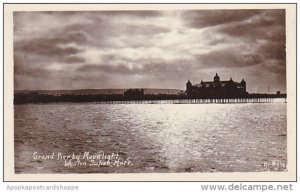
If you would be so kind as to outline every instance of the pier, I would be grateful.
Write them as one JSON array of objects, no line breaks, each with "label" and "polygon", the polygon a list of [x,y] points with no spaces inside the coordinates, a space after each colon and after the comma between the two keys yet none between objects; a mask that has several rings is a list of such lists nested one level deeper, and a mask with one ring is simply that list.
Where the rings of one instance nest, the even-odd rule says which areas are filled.
[{"label": "pier", "polygon": [[272,103],[274,99],[275,98],[225,98],[213,99],[209,99],[205,98],[207,99],[177,99],[157,100],[127,100],[105,101],[97,102],[95,103],[104,104],[225,104],[244,103]]},{"label": "pier", "polygon": [[281,98],[282,102],[286,102],[286,94],[249,94],[239,97],[235,96],[235,97],[226,96],[228,97],[202,97],[198,96],[178,95],[169,95],[165,94],[155,95],[148,94],[132,95],[119,94],[105,95],[73,95],[69,94],[61,95],[53,95],[41,94],[32,92],[27,94],[16,94],[14,98],[14,104],[52,104],[75,103],[84,103],[107,104],[221,104],[248,103],[273,103],[274,99]]}]

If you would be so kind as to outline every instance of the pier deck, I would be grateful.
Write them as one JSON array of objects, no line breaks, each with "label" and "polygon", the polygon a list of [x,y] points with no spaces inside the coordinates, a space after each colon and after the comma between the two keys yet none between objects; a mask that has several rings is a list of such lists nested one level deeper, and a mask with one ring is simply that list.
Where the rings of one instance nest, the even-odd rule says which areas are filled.
[{"label": "pier deck", "polygon": [[96,103],[105,104],[208,104],[213,103],[217,104],[234,103],[272,103],[274,98],[223,98],[221,99],[178,99],[158,100],[132,100],[124,101],[126,100],[114,101],[102,101]]}]

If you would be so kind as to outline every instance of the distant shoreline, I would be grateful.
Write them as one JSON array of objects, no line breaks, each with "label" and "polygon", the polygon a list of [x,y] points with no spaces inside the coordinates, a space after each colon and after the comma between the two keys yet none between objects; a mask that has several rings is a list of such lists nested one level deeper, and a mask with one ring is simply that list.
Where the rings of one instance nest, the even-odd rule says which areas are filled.
[{"label": "distant shoreline", "polygon": [[[19,94],[24,93],[22,94],[27,94],[31,92],[36,92],[40,94],[57,95],[71,94],[76,95],[87,95],[85,94],[92,95],[106,95],[119,94],[123,94],[126,90],[130,89],[128,88],[120,89],[84,89],[64,90],[31,90],[27,89],[23,90],[16,90],[15,89],[14,94]],[[133,89],[144,89],[145,94],[180,94],[178,93],[183,92],[186,90],[174,89],[169,89],[151,88],[130,88]]]}]

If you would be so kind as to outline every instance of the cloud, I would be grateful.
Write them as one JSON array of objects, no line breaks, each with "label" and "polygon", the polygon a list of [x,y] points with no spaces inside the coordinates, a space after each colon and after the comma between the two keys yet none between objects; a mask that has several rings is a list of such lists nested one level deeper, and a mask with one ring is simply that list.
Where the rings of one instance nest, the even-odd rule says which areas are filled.
[{"label": "cloud", "polygon": [[267,10],[255,15],[251,16],[246,19],[230,23],[226,25],[221,25],[217,27],[219,31],[228,34],[226,35],[234,36],[238,38],[247,38],[251,40],[257,40],[261,39],[272,40],[281,40],[285,38],[285,14],[284,10]]},{"label": "cloud", "polygon": [[245,54],[241,54],[238,49],[227,49],[223,50],[219,50],[205,54],[201,55],[199,55],[199,60],[204,66],[211,67],[222,67],[226,68],[237,67],[237,68],[244,67],[248,67],[250,66],[259,64],[262,60],[261,56],[258,54],[251,54],[249,53]]},{"label": "cloud", "polygon": [[261,10],[250,10],[244,9],[246,10],[204,10],[200,11],[196,10],[192,11],[183,11],[182,14],[183,19],[187,20],[187,21],[186,25],[193,28],[201,28],[210,27],[214,26],[227,24],[236,22],[244,20],[259,14],[263,11]]},{"label": "cloud", "polygon": [[[188,77],[193,77],[196,82],[203,80],[210,80],[216,71],[226,79],[235,75],[237,79],[245,78],[253,88],[257,82],[263,91],[266,83],[277,82],[278,89],[285,90],[285,18],[285,10],[204,10],[150,11],[120,11],[46,12],[14,12],[14,51],[15,89],[69,89],[98,88],[124,88],[140,86],[156,88],[185,88],[185,82]],[[39,84],[33,84],[34,80]]]},{"label": "cloud", "polygon": [[285,42],[283,41],[279,42],[277,41],[273,41],[271,42],[266,42],[261,45],[258,49],[257,52],[258,52],[266,58],[270,59],[274,59],[278,60],[285,61],[286,57],[285,51],[286,47],[285,46]]}]

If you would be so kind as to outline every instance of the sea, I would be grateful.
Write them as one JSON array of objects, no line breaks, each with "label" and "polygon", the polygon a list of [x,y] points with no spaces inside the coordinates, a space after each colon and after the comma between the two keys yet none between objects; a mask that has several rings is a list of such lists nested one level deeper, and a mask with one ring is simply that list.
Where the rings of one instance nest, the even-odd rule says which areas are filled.
[{"label": "sea", "polygon": [[250,172],[287,171],[287,104],[283,102],[275,102],[273,103],[247,103],[225,104],[95,104],[91,103],[77,104],[31,104],[14,106],[14,141],[15,173],[144,173],[168,173],[191,172]]}]

